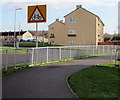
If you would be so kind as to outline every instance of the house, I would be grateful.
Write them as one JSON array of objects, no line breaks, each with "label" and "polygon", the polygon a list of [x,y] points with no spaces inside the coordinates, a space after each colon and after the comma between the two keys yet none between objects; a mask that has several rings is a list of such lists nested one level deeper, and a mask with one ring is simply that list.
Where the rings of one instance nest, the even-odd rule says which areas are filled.
[{"label": "house", "polygon": [[32,34],[28,31],[23,34],[21,39],[24,40],[33,40],[34,39],[33,34]]},{"label": "house", "polygon": [[[21,39],[24,40],[36,40],[36,31],[28,31],[23,34]],[[43,42],[48,42],[47,35],[48,31],[38,31],[38,41],[42,42],[45,41]]]},{"label": "house", "polygon": [[[0,32],[0,40],[4,42],[4,41],[9,42],[13,42],[15,37],[16,39],[29,40],[33,40],[34,39],[35,41],[36,37],[36,31],[23,31],[21,30],[20,32],[16,31],[16,35],[13,34],[15,33],[11,31],[7,32]],[[39,41],[43,42],[41,41],[48,42],[47,36],[48,38],[47,34],[48,36],[48,31],[38,31],[38,41]]]},{"label": "house", "polygon": [[118,34],[109,34],[105,33],[104,36],[104,42],[120,42],[120,35]]},{"label": "house", "polygon": [[5,41],[9,42],[13,42],[14,40],[14,38],[21,39],[21,36],[27,31],[23,31],[21,30],[20,32],[16,31],[16,35],[13,34],[15,33],[11,31],[5,32],[0,32],[0,40],[4,42]]},{"label": "house", "polygon": [[77,5],[75,10],[64,16],[65,20],[65,22],[61,21],[63,20],[56,19],[56,21],[49,25],[48,28],[48,37],[49,43],[53,44],[64,45],[97,45],[99,41],[100,42],[103,42],[104,40],[103,36],[104,30],[104,24],[100,18],[96,15],[89,11],[83,8],[82,5]]},{"label": "house", "polygon": [[113,35],[106,33],[105,33],[103,37],[104,37],[104,42],[106,42],[110,41],[110,40],[113,36]]}]

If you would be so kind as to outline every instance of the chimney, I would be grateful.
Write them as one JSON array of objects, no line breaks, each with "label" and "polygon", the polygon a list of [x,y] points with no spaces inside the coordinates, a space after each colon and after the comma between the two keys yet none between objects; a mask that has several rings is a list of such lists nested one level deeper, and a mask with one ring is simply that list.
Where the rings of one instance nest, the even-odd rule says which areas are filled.
[{"label": "chimney", "polygon": [[56,21],[59,21],[59,19],[56,19]]},{"label": "chimney", "polygon": [[82,8],[82,5],[76,5],[76,9],[81,8]]}]

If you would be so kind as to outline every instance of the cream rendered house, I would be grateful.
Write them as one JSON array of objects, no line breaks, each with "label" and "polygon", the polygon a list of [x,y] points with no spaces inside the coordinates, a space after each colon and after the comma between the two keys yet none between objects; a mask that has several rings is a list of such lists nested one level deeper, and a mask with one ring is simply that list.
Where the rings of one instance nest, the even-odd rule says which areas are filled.
[{"label": "cream rendered house", "polygon": [[25,40],[33,40],[34,38],[34,37],[31,33],[27,31],[28,32],[26,32],[22,35],[22,39]]},{"label": "cream rendered house", "polygon": [[[36,32],[34,31],[28,31],[23,34],[21,39],[26,40],[33,40],[34,39],[35,41],[36,37]],[[38,32],[38,41],[42,42],[45,41],[43,42],[48,42],[48,39],[46,37],[47,31],[44,32],[45,34],[43,37],[42,32]]]},{"label": "cream rendered house", "polygon": [[48,28],[48,35],[49,35],[48,37],[49,43],[53,44],[66,45],[97,45],[99,41],[100,42],[103,42],[103,35],[104,29],[104,25],[101,19],[96,15],[90,12],[83,8],[82,7],[81,5],[77,5],[75,10],[65,16],[64,15],[65,21],[64,23],[62,20],[56,19],[56,21],[49,25]]}]

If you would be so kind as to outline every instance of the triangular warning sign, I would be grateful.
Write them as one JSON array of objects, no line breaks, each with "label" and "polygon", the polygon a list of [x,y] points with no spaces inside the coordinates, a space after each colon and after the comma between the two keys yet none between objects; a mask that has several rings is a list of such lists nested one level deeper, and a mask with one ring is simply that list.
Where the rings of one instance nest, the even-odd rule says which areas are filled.
[{"label": "triangular warning sign", "polygon": [[45,20],[45,19],[42,14],[39,8],[36,6],[35,10],[34,10],[32,15],[31,16],[29,20],[29,22],[44,22]]}]

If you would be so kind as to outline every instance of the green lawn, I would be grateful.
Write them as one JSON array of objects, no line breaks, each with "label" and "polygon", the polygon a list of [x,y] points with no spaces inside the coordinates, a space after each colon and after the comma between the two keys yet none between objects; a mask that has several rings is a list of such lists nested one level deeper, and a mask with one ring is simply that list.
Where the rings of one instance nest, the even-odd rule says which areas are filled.
[{"label": "green lawn", "polygon": [[7,49],[13,49],[13,47],[0,47],[0,50]]},{"label": "green lawn", "polygon": [[69,77],[68,81],[71,87],[78,97],[82,100],[118,100],[118,88],[120,89],[120,87],[118,87],[118,81],[118,77],[120,73],[120,69],[115,68],[114,65],[110,64],[102,64],[102,66],[97,66],[93,67],[77,72],[70,77]]},{"label": "green lawn", "polygon": [[15,53],[26,53],[31,52],[31,50],[25,49],[15,49],[12,47],[0,47],[0,50],[2,50],[2,53],[6,53],[7,51],[8,54]]},{"label": "green lawn", "polygon": [[74,57],[75,60],[85,59],[95,57],[101,56],[110,55],[110,53],[104,53],[106,54],[101,54],[89,55],[82,55],[78,57]]}]

